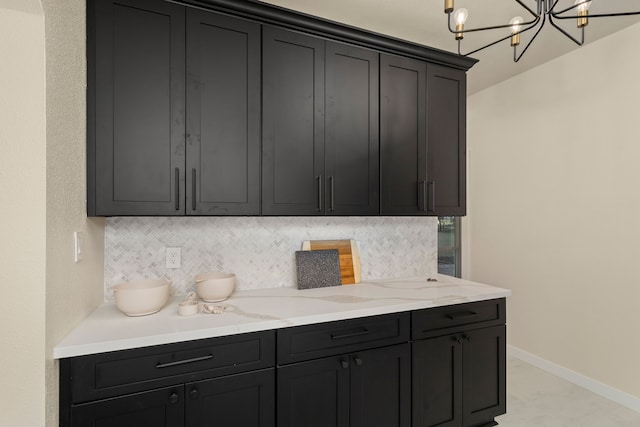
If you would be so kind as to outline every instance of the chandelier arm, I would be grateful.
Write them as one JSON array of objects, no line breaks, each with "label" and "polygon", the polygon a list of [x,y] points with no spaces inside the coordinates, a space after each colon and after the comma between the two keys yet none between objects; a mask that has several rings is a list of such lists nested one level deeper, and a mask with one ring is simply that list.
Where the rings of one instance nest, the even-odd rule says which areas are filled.
[{"label": "chandelier arm", "polygon": [[549,10],[549,13],[555,16],[556,15],[562,14],[575,9],[585,3],[589,3],[586,1],[576,4],[574,4],[568,7],[557,12],[554,12],[553,8],[554,9],[559,1],[560,0],[554,0],[553,4]]},{"label": "chandelier arm", "polygon": [[458,40],[458,54],[464,56],[468,56],[492,46],[510,38],[514,35],[523,33],[528,31],[532,29],[539,23],[540,19],[538,18],[533,24],[526,28],[516,33],[511,34],[481,47],[473,50],[467,53],[461,53],[461,40]]},{"label": "chandelier arm", "polygon": [[529,41],[519,55],[516,55],[516,50],[514,45],[514,62],[518,62],[536,38],[544,26],[544,25],[546,21],[546,16],[543,16],[542,22],[540,26],[534,34],[530,41]]},{"label": "chandelier arm", "polygon": [[[593,18],[610,17],[627,16],[640,15],[640,11],[634,11],[632,12],[619,12],[607,14],[589,14],[588,17],[589,19]],[[557,19],[575,19],[573,20],[580,18],[577,16],[559,16],[560,12],[556,13],[552,11],[550,15]]]},{"label": "chandelier arm", "polygon": [[584,30],[585,26],[581,27],[581,39],[580,41],[575,38],[562,28],[556,24],[553,20],[553,18],[550,14],[549,19],[549,20],[552,26],[558,30],[567,37],[579,46],[582,46],[584,43],[584,36],[585,32]]}]

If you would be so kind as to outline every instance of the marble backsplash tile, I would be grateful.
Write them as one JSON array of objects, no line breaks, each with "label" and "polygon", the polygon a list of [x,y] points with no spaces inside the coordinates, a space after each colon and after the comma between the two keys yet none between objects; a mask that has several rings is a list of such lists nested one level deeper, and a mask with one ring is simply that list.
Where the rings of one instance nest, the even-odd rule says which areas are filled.
[{"label": "marble backsplash tile", "polygon": [[[300,250],[303,240],[355,239],[361,252],[362,280],[406,276],[427,276],[437,273],[437,218],[433,217],[192,217],[115,217],[106,219],[105,236],[105,300],[113,300],[111,286],[134,278],[163,277],[172,282],[171,294],[180,296],[192,290],[194,276],[202,272],[222,270],[235,273],[237,277],[236,290],[296,286],[295,250]],[[165,247],[181,247],[181,269],[165,269]]]}]

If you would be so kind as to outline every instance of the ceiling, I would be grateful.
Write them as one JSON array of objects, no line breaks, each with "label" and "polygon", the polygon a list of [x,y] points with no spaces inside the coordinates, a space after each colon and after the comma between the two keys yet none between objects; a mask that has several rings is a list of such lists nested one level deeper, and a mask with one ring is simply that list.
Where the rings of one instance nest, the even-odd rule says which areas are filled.
[{"label": "ceiling", "polygon": [[[457,42],[447,28],[447,16],[443,13],[444,0],[264,0],[264,2],[303,12],[324,18],[452,52],[457,52]],[[468,72],[468,93],[472,94],[564,54],[579,47],[553,27],[548,22],[519,62],[513,63],[513,51],[508,40],[472,55],[480,61]],[[513,17],[519,15],[528,20],[530,15],[513,0],[480,1],[476,0],[455,0],[456,7],[466,7],[469,11],[466,28],[506,24]],[[591,19],[585,31],[585,45],[640,21],[640,16]],[[590,14],[640,10],[640,0],[592,0]],[[462,45],[463,53],[506,35],[508,30],[502,30],[467,34]],[[559,23],[564,29],[579,39],[579,33],[573,21],[566,20]],[[534,30],[522,35],[521,46],[525,46]],[[559,0],[558,7],[567,7],[573,4],[573,0]],[[535,11],[535,0],[522,0]]]}]

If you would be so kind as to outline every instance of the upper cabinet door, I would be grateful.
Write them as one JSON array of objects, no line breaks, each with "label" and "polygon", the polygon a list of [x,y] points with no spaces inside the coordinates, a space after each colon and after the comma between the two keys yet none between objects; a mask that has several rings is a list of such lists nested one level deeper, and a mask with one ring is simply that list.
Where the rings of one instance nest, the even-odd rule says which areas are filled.
[{"label": "upper cabinet door", "polygon": [[260,215],[260,26],[256,23],[189,8],[187,16],[187,152],[186,213],[196,215]]},{"label": "upper cabinet door", "polygon": [[446,216],[466,216],[466,72],[459,70],[429,64],[427,68],[427,122],[428,168],[427,207],[429,215]]},{"label": "upper cabinet door", "polygon": [[426,63],[408,58],[381,54],[381,91],[380,95],[381,133],[380,139],[381,157],[382,204],[381,215],[427,215],[426,197],[427,185],[426,157],[427,153],[426,128]]},{"label": "upper cabinet door", "polygon": [[93,215],[183,215],[184,163],[184,143],[185,121],[184,117],[185,11],[184,7],[166,2],[143,0],[103,0],[89,3],[88,88],[88,214]]},{"label": "upper cabinet door", "polygon": [[325,134],[326,138],[325,179],[325,197],[326,215],[379,215],[379,137],[378,133],[379,121],[378,95],[379,91],[379,54],[374,51],[334,42],[326,42],[326,121]]},{"label": "upper cabinet door", "polygon": [[324,139],[324,40],[290,31],[263,26],[263,91],[262,211],[262,215],[322,215],[325,209],[323,197]]}]

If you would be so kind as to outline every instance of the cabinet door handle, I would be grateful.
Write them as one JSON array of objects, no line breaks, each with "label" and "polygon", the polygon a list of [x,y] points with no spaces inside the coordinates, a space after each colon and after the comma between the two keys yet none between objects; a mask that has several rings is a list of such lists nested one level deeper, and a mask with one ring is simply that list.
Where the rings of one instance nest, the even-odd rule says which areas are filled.
[{"label": "cabinet door handle", "polygon": [[419,182],[418,189],[418,207],[420,211],[427,212],[427,200],[426,202],[427,193],[426,195],[427,189],[427,182],[424,180]]},{"label": "cabinet door handle", "polygon": [[462,338],[468,342],[471,342],[471,338],[468,335],[464,334]]},{"label": "cabinet door handle", "polygon": [[334,211],[335,200],[334,185],[334,177],[330,175],[329,180],[330,202],[329,211],[332,212]]},{"label": "cabinet door handle", "polygon": [[340,362],[343,369],[347,369],[349,366],[349,362],[345,359],[341,359],[341,361]]},{"label": "cabinet door handle", "polygon": [[160,369],[172,367],[187,364],[203,361],[212,359],[213,358],[213,354],[208,354],[210,355],[203,356],[187,359],[171,362],[163,363],[157,363],[156,368]]},{"label": "cabinet door handle", "polygon": [[199,391],[198,389],[194,387],[189,393],[190,398],[193,400],[197,399],[199,396]]},{"label": "cabinet door handle", "polygon": [[454,341],[458,344],[462,344],[463,343],[463,339],[461,337],[457,336],[453,336],[452,339]]},{"label": "cabinet door handle", "polygon": [[337,334],[332,333],[331,336],[330,334],[332,340],[336,340],[353,337],[367,335],[369,332],[369,330],[365,328],[362,328],[362,330],[355,331]]},{"label": "cabinet door handle", "polygon": [[469,317],[474,317],[478,315],[478,313],[473,311],[463,311],[465,312],[450,313],[445,316],[451,320],[456,320]]},{"label": "cabinet door handle", "polygon": [[428,190],[427,191],[427,195],[424,196],[427,197],[428,202],[426,211],[433,212],[436,210],[436,204],[435,206],[436,198],[435,200],[436,183],[432,181],[427,183]]},{"label": "cabinet door handle", "polygon": [[192,167],[192,210],[195,211],[196,209],[196,169]]},{"label": "cabinet door handle", "polygon": [[175,391],[171,393],[169,397],[169,402],[172,404],[177,404],[179,401],[179,394]]},{"label": "cabinet door handle", "polygon": [[175,210],[178,211],[180,210],[180,199],[179,180],[180,182],[179,168],[176,167],[175,170],[174,174],[174,178],[175,182],[174,181],[175,189]]},{"label": "cabinet door handle", "polygon": [[318,198],[317,203],[317,211],[320,212],[322,211],[322,176],[316,176],[317,184]]},{"label": "cabinet door handle", "polygon": [[363,361],[359,357],[355,357],[354,360],[354,361],[357,366],[361,366],[363,365]]}]

